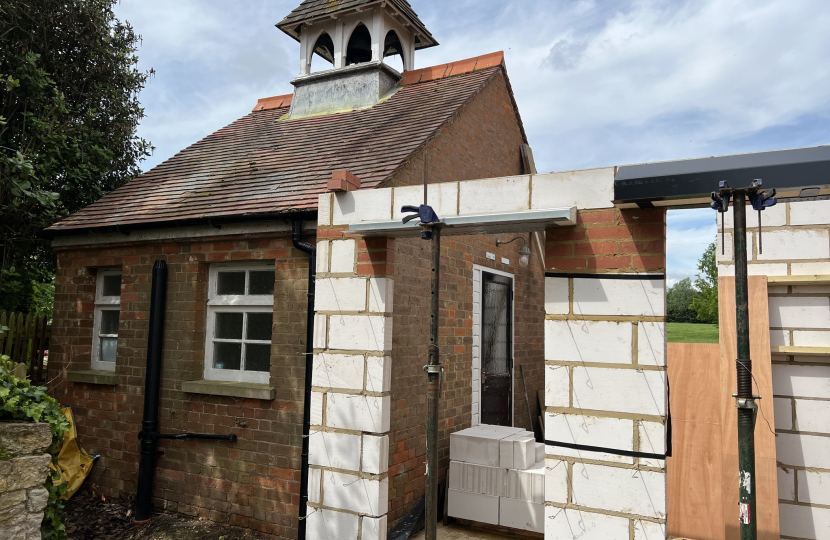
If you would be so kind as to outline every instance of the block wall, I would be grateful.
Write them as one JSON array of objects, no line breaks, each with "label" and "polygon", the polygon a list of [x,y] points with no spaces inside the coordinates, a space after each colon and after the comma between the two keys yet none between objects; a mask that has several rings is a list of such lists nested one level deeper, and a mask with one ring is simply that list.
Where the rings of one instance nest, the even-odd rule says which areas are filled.
[{"label": "block wall", "polygon": [[[768,288],[775,421],[781,538],[821,540],[830,529],[830,400],[830,285],[772,284]],[[750,275],[785,276],[830,276],[830,201],[806,201],[791,203],[781,203],[763,212],[761,220],[762,230],[759,236],[757,212],[749,210],[747,218],[748,271]],[[726,216],[726,253],[718,252],[719,271],[721,275],[734,275],[734,259],[732,251],[733,220],[731,210]]]},{"label": "block wall", "polygon": [[[158,458],[154,489],[154,505],[166,510],[251,528],[277,537],[296,537],[300,477],[303,403],[305,326],[308,256],[292,248],[287,233],[206,238],[195,241],[165,241],[103,246],[80,246],[59,251],[49,371],[49,392],[61,403],[72,406],[83,448],[101,455],[88,481],[96,484],[107,497],[130,497],[135,493],[139,454],[137,434],[141,428],[152,267],[156,259],[167,260],[169,273],[159,426],[162,432],[236,433],[237,443],[201,441],[159,441],[164,454]],[[181,383],[203,379],[208,271],[211,263],[240,261],[275,261],[275,287],[271,361],[271,385],[276,391],[276,400],[260,400],[183,393]],[[123,271],[115,386],[70,382],[66,371],[90,369],[96,271],[105,267],[120,267]]]},{"label": "block wall", "polygon": [[627,210],[607,209],[580,211],[576,228],[548,231],[546,248],[549,271],[545,281],[545,387],[545,439],[551,444],[546,445],[545,538],[581,538],[590,540],[610,538],[649,539],[666,537],[666,487],[665,460],[636,454],[665,455],[666,432],[665,235],[665,210]]}]

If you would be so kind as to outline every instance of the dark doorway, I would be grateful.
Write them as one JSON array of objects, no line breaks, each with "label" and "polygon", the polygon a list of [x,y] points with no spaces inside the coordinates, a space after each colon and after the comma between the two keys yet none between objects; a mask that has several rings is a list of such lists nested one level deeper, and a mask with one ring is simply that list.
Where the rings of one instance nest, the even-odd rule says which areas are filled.
[{"label": "dark doorway", "polygon": [[513,350],[513,279],[483,271],[482,276],[482,326],[481,333],[482,387],[481,424],[512,426]]}]

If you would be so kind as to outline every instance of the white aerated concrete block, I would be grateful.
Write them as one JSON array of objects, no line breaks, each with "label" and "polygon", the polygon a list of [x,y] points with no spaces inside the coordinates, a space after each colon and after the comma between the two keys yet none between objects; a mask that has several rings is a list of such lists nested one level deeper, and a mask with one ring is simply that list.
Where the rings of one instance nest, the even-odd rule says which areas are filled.
[{"label": "white aerated concrete block", "polygon": [[585,410],[612,411],[659,416],[664,416],[666,411],[665,372],[659,371],[623,369],[589,368],[575,367],[573,377],[574,406]]},{"label": "white aerated concrete block", "polygon": [[823,225],[830,224],[830,201],[824,200],[822,201],[809,201],[790,203],[790,225]]},{"label": "white aerated concrete block", "polygon": [[343,225],[367,221],[380,221],[392,219],[392,189],[377,189],[375,190],[363,190],[339,193],[334,194],[333,209],[333,225]]},{"label": "white aerated concrete block", "polygon": [[808,259],[825,259],[830,258],[830,232],[826,230],[782,230],[778,231],[763,232],[763,254],[758,254],[758,260],[766,261]]},{"label": "white aerated concrete block", "polygon": [[539,462],[530,469],[524,470],[508,469],[506,473],[505,485],[505,489],[501,496],[506,498],[519,500],[542,504],[545,502],[545,476],[546,470],[544,462]]},{"label": "white aerated concrete block", "polygon": [[[504,438],[499,441],[499,466],[503,468],[527,468],[522,466],[527,460],[526,451],[527,453],[527,443],[528,439],[533,440],[530,432],[523,431]],[[534,458],[535,456],[535,448],[534,450]]]},{"label": "white aerated concrete block", "polygon": [[634,540],[665,540],[667,537],[667,525],[664,523],[658,523],[640,520],[638,520],[633,523],[634,529]]},{"label": "white aerated concrete block", "polygon": [[493,496],[502,496],[505,486],[507,469],[476,464],[450,461],[448,485],[450,490],[473,492]]},{"label": "white aerated concrete block", "polygon": [[459,215],[473,215],[478,214],[519,212],[529,210],[530,200],[530,176],[515,176],[510,177],[459,182]]},{"label": "white aerated concrete block", "polygon": [[[625,451],[633,451],[633,436],[634,420],[563,414],[553,414],[547,413],[545,417],[545,436],[548,441]],[[570,457],[631,464],[634,458],[608,453],[579,450],[558,446],[548,446],[545,454]]]},{"label": "white aerated concrete block", "polygon": [[324,193],[319,196],[318,201],[318,226],[330,226],[331,224],[332,202],[333,194],[329,193]]},{"label": "white aerated concrete block", "polygon": [[499,426],[488,426],[482,425],[450,434],[450,460],[485,465],[496,467],[500,466],[500,439],[525,431],[517,428],[503,428]]},{"label": "white aerated concrete block", "polygon": [[[639,452],[661,455],[665,455],[666,449],[666,431],[665,427],[662,423],[652,422],[638,421],[637,424],[639,440]],[[646,458],[639,458],[640,465],[645,466],[659,468],[665,467],[666,460]]]},{"label": "white aerated concrete block", "polygon": [[779,433],[776,442],[776,458],[780,464],[810,468],[826,468],[830,460],[830,437],[798,434]]},{"label": "white aerated concrete block", "polygon": [[333,273],[355,273],[356,257],[356,241],[351,239],[345,240],[335,240],[331,242],[331,258],[330,271]]},{"label": "white aerated concrete block", "polygon": [[375,313],[393,313],[394,281],[388,278],[371,278],[369,281],[369,311]]},{"label": "white aerated concrete block", "polygon": [[574,312],[583,315],[631,316],[665,316],[665,281],[650,279],[626,279],[574,278]]},{"label": "white aerated concrete block", "polygon": [[361,540],[387,540],[388,517],[385,514],[384,516],[377,518],[366,516],[363,517],[361,527]]},{"label": "white aerated concrete block", "polygon": [[329,348],[337,350],[364,350],[380,352],[390,351],[392,346],[392,317],[361,315],[332,315],[330,319],[329,338]]},{"label": "white aerated concrete block", "polygon": [[774,328],[812,328],[816,329],[823,328],[830,329],[830,298],[824,297],[770,297],[769,302],[769,310],[770,326]]},{"label": "white aerated concrete block", "polygon": [[805,397],[824,399],[830,398],[830,366],[824,365],[804,366],[772,364],[773,391],[774,395]]},{"label": "white aerated concrete block", "polygon": [[321,353],[314,356],[312,385],[316,387],[359,390],[363,390],[365,358],[361,355],[348,355]]},{"label": "white aerated concrete block", "polygon": [[830,506],[830,473],[817,471],[808,471],[798,470],[798,500],[800,502]]},{"label": "white aerated concrete block", "polygon": [[369,356],[367,359],[367,369],[366,390],[373,392],[387,392],[391,390],[391,373],[392,361],[391,357],[381,357]]},{"label": "white aerated concrete block", "polygon": [[513,468],[523,470],[528,469],[534,466],[536,462],[536,444],[535,439],[532,435],[520,438],[514,441],[513,445],[514,449],[513,454]]},{"label": "white aerated concrete block", "polygon": [[823,508],[793,505],[793,504],[779,504],[780,526],[780,534],[783,536],[819,540],[823,540],[827,538],[827,531],[830,531],[830,509]]},{"label": "white aerated concrete block", "polygon": [[[780,203],[772,207],[765,209],[762,213],[761,222],[764,227],[783,226],[787,224],[786,217],[786,204]],[[747,228],[757,228],[758,224],[758,212],[749,207],[746,214],[746,220]],[[730,229],[734,228],[733,211],[731,205],[729,211],[725,213],[724,220],[726,229]],[[717,223],[720,228],[721,222],[720,216],[718,213],[717,218]]]},{"label": "white aerated concrete block", "polygon": [[812,262],[810,263],[792,263],[791,265],[792,275],[823,275],[830,274],[830,262]]},{"label": "white aerated concrete block", "polygon": [[577,463],[575,463],[572,481],[573,491],[578,503],[582,506],[653,518],[666,518],[666,475],[662,472],[653,472]]},{"label": "white aerated concrete block", "polygon": [[389,446],[389,440],[388,436],[363,435],[363,451],[361,461],[361,470],[366,473],[373,474],[385,474],[388,470]]},{"label": "white aerated concrete block", "polygon": [[796,469],[783,469],[779,467],[777,470],[777,480],[779,496],[779,499],[791,501],[795,501],[795,485]]},{"label": "white aerated concrete block", "polygon": [[620,517],[598,514],[576,509],[563,509],[551,506],[545,506],[545,538],[554,539],[601,540],[624,540],[629,538],[629,519]]},{"label": "white aerated concrete block", "polygon": [[638,326],[638,364],[642,365],[659,366],[666,366],[666,324],[661,322],[640,322]]},{"label": "white aerated concrete block", "polygon": [[632,364],[632,324],[627,322],[587,321],[571,321],[545,320],[545,359],[555,361],[572,361],[624,364]]},{"label": "white aerated concrete block", "polygon": [[496,525],[498,524],[499,515],[500,497],[492,496],[469,492],[462,491],[458,491],[450,489],[448,492],[448,515],[452,517],[464,519]]},{"label": "white aerated concrete block", "polygon": [[[435,211],[439,217],[456,216],[458,212],[458,183],[445,183],[428,184],[428,203]],[[397,221],[405,217],[401,210],[402,206],[407,205],[417,206],[423,203],[424,193],[423,186],[407,186],[394,188],[394,212],[393,219]]]},{"label": "white aerated concrete block", "polygon": [[329,263],[330,241],[326,240],[322,240],[317,243],[316,264],[316,271],[319,273],[325,273],[329,272]]},{"label": "white aerated concrete block", "polygon": [[[796,421],[795,431],[825,434],[830,435],[830,401],[820,401],[795,399]],[[824,468],[830,468],[830,464],[828,462]]]},{"label": "white aerated concrete block", "polygon": [[568,407],[570,404],[570,375],[568,366],[546,366],[545,371],[545,407]]},{"label": "white aerated concrete block", "polygon": [[755,276],[764,275],[769,276],[783,276],[787,275],[787,264],[748,264],[748,276]]},{"label": "white aerated concrete block", "polygon": [[343,512],[339,512],[332,510],[316,509],[309,506],[306,521],[307,525],[307,534],[309,539],[315,539],[326,540],[330,539],[355,540],[358,538],[359,519],[357,515]]},{"label": "white aerated concrete block", "polygon": [[322,278],[317,280],[317,284],[315,299],[315,310],[320,311],[343,312],[352,311],[365,311],[367,303],[367,280],[363,278]]},{"label": "white aerated concrete block", "polygon": [[569,289],[569,279],[565,278],[545,277],[545,313],[551,315],[564,315],[568,314],[570,310]]},{"label": "white aerated concrete block", "polygon": [[791,399],[787,398],[773,398],[775,426],[776,430],[783,430],[787,431],[793,429],[793,403]]},{"label": "white aerated concrete block", "polygon": [[388,512],[388,478],[378,480],[361,478],[355,475],[325,470],[323,476],[323,498],[325,506],[346,510],[375,517],[380,517]]},{"label": "white aerated concrete block", "polygon": [[326,423],[328,427],[374,433],[384,433],[390,430],[391,399],[389,396],[381,397],[332,393],[328,393],[326,409]]},{"label": "white aerated concrete block", "polygon": [[516,529],[530,531],[540,533],[544,533],[544,523],[545,507],[543,503],[537,503],[505,498],[501,498],[500,505],[499,525]]},{"label": "white aerated concrete block", "polygon": [[308,488],[309,502],[313,504],[321,504],[321,491],[322,469],[313,468],[309,468],[309,483]]},{"label": "white aerated concrete block", "polygon": [[360,470],[360,457],[361,439],[360,435],[354,435],[341,433],[316,431],[311,433],[309,437],[309,464],[326,467],[356,471]]},{"label": "white aerated concrete block", "polygon": [[568,503],[568,462],[559,460],[546,458],[545,463],[545,498],[546,502],[550,502],[564,504]]},{"label": "white aerated concrete block", "polygon": [[611,167],[579,170],[532,175],[532,210],[577,206],[578,210],[586,210],[606,208],[612,208],[615,168]]},{"label": "white aerated concrete block", "polygon": [[[733,233],[725,233],[726,250],[723,250],[723,242],[721,233],[717,235],[716,258],[717,262],[729,262],[734,261],[734,246]],[[749,261],[753,260],[754,246],[754,236],[751,229],[749,229],[746,235],[746,240],[747,258]]]},{"label": "white aerated concrete block", "polygon": [[319,392],[312,392],[311,397],[311,425],[315,425],[318,426],[323,424],[323,393]]},{"label": "white aerated concrete block", "polygon": [[535,451],[536,461],[537,464],[544,461],[545,455],[545,444],[536,442],[535,446],[536,452]]},{"label": "white aerated concrete block", "polygon": [[328,320],[327,315],[315,314],[314,321],[314,339],[313,344],[315,349],[323,349],[327,347],[327,340],[328,334],[327,330],[328,326],[327,324]]},{"label": "white aerated concrete block", "polygon": [[772,329],[774,330],[770,330],[770,345],[774,347],[777,346],[791,346],[791,340],[790,331],[786,330],[776,330]]},{"label": "white aerated concrete block", "polygon": [[793,331],[793,344],[802,347],[830,347],[830,331]]}]

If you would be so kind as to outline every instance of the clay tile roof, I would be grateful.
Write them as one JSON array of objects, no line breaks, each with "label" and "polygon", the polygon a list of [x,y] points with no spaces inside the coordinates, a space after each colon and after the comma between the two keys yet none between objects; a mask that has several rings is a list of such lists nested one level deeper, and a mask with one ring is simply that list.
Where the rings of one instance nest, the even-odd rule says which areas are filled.
[{"label": "clay tile roof", "polygon": [[301,119],[286,120],[292,96],[279,96],[260,100],[252,112],[194,144],[98,201],[47,229],[47,234],[76,233],[85,229],[116,228],[123,230],[151,226],[171,226],[209,221],[267,219],[284,214],[317,210],[318,195],[324,192],[334,170],[347,170],[361,179],[363,189],[377,187],[394,175],[470,101],[500,70],[502,55],[498,53],[443,66],[405,73],[402,86],[392,97],[368,109]]},{"label": "clay tile roof", "polygon": [[[369,5],[381,3],[381,0],[305,0],[280,22],[276,26],[292,37],[299,40],[299,34],[296,28],[302,23],[307,23],[319,18],[331,16],[333,14],[363,8]],[[417,15],[407,0],[390,0],[391,5],[414,26],[415,32],[418,37],[416,44],[416,49],[422,49],[438,45],[438,43]]]}]

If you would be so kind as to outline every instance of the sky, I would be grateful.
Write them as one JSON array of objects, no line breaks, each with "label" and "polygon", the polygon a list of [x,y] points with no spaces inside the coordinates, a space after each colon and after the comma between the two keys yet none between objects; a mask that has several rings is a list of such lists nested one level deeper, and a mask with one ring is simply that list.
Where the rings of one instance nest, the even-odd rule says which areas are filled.
[{"label": "sky", "polygon": [[[441,45],[415,54],[418,68],[504,50],[507,69],[539,171],[544,172],[830,144],[830,12],[824,0],[430,0],[408,0]],[[138,132],[155,146],[154,155],[141,165],[144,171],[249,112],[258,98],[292,92],[290,81],[299,73],[299,44],[273,26],[301,2],[296,0],[121,0],[115,9],[117,17],[129,21],[142,37],[138,68],[156,71],[139,97],[147,115]],[[714,211],[703,209],[668,212],[668,283],[697,274],[696,261],[716,234]]]}]

